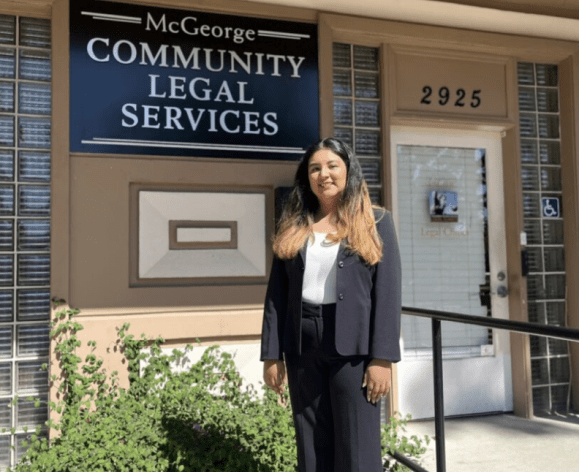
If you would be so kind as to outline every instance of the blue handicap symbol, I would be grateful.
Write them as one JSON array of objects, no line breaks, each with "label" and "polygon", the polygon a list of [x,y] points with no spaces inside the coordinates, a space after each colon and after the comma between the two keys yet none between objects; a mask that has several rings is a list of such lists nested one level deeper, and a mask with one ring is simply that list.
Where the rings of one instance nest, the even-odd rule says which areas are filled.
[{"label": "blue handicap symbol", "polygon": [[560,207],[558,198],[542,198],[542,214],[544,218],[560,218]]}]

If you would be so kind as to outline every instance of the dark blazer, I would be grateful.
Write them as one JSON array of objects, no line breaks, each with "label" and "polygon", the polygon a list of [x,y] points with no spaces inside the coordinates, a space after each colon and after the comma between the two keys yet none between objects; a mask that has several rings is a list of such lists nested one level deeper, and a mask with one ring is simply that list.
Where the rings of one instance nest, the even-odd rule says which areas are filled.
[{"label": "dark blazer", "polygon": [[[373,266],[368,265],[357,255],[347,250],[343,242],[339,248],[336,287],[336,332],[335,339],[337,352],[342,356],[361,355],[398,362],[401,358],[399,345],[401,304],[401,264],[397,240],[391,214],[383,211],[375,211],[378,232],[384,244],[382,261]],[[261,360],[272,359],[283,359],[283,353],[301,354],[302,288],[306,248],[291,260],[284,260],[274,257],[265,301],[261,346]]]}]

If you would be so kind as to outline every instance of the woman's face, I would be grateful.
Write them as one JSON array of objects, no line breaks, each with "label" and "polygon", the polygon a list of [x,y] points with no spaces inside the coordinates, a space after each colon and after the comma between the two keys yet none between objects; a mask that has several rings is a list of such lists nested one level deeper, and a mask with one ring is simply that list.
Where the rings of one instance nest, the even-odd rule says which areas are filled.
[{"label": "woman's face", "polygon": [[311,190],[320,202],[330,202],[337,199],[346,186],[347,178],[347,168],[345,162],[338,155],[327,149],[317,151],[311,157],[308,164],[308,173]]}]

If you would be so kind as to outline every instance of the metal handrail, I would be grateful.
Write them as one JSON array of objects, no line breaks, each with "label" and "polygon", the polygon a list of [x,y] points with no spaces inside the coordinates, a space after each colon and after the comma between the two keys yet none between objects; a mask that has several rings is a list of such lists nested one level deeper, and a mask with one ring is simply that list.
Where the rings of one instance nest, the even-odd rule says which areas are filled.
[{"label": "metal handrail", "polygon": [[410,459],[403,455],[398,452],[394,452],[394,453],[390,455],[398,462],[404,465],[412,470],[416,472],[428,472],[427,470],[422,467],[418,464],[414,462]]},{"label": "metal handrail", "polygon": [[545,325],[538,323],[516,321],[479,316],[461,314],[452,312],[416,308],[402,307],[402,312],[405,314],[424,317],[446,321],[458,322],[468,324],[473,324],[496,329],[504,329],[521,333],[560,339],[575,342],[579,342],[579,329],[566,327]]},{"label": "metal handrail", "polygon": [[[446,472],[444,414],[441,326],[441,321],[449,321],[482,326],[495,329],[501,329],[520,333],[559,339],[572,342],[579,342],[579,329],[557,326],[552,326],[536,323],[516,321],[477,316],[434,310],[406,307],[402,307],[402,313],[410,315],[431,318],[432,322],[434,391],[435,423],[436,467],[436,472]],[[426,469],[400,453],[396,452],[390,455],[396,460],[415,472],[428,472]]]}]

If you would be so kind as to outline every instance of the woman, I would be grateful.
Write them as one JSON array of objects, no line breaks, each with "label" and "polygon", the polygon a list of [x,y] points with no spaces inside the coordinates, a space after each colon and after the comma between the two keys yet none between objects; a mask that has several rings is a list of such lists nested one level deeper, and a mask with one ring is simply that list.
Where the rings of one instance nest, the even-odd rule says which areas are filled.
[{"label": "woman", "polygon": [[380,440],[380,400],[390,388],[391,362],[399,361],[400,304],[400,257],[391,215],[384,210],[372,207],[360,165],[350,148],[337,139],[329,138],[313,144],[306,151],[297,169],[293,189],[284,208],[273,244],[274,258],[265,301],[261,358],[264,362],[264,382],[275,391],[282,394],[287,372],[298,448],[298,467],[300,472],[382,472]]}]

